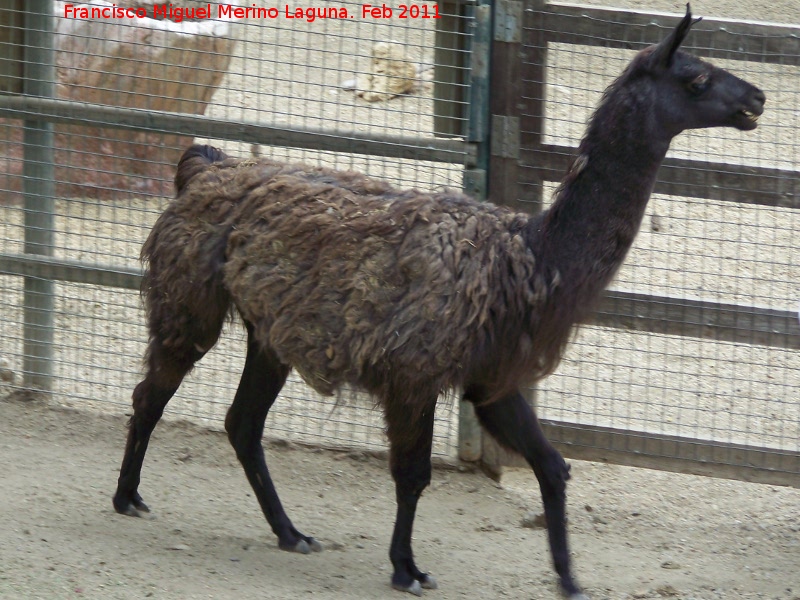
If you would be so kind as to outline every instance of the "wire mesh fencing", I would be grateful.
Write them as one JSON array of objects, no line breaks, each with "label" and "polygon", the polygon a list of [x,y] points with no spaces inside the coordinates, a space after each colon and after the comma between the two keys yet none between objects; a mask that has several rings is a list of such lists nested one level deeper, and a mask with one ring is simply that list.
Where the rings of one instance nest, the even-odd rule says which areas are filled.
[{"label": "wire mesh fencing", "polygon": [[[2,11],[2,43],[9,51],[1,65],[0,130],[0,235],[4,270],[0,278],[2,356],[7,386],[23,390],[41,365],[37,353],[49,343],[51,370],[45,377],[58,403],[121,413],[128,410],[131,392],[140,377],[147,335],[138,292],[140,248],[156,218],[170,201],[175,162],[191,141],[214,144],[235,158],[261,155],[364,172],[401,186],[425,189],[460,188],[470,150],[464,140],[468,119],[471,30],[471,11],[462,4],[393,3],[374,12],[355,2],[313,2],[301,10],[239,2],[210,3],[187,0],[181,3],[14,2]],[[377,448],[384,446],[382,416],[368,400],[345,393],[337,399],[319,397],[293,376],[269,417],[268,434],[310,443]],[[246,343],[239,325],[227,327],[220,344],[191,372],[167,412],[219,425],[236,389]],[[458,435],[452,405],[443,404],[437,421],[434,453],[452,457]],[[49,167],[49,173],[31,172],[31,165]],[[36,186],[48,178],[50,187]]]}]

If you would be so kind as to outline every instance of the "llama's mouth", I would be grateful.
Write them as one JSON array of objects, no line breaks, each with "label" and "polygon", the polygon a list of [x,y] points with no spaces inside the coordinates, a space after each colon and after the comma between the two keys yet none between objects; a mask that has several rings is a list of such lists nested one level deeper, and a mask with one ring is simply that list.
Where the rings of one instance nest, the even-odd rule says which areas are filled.
[{"label": "llama's mouth", "polygon": [[746,109],[742,109],[744,110],[739,111],[746,119],[753,123],[757,123],[758,120],[760,115]]},{"label": "llama's mouth", "polygon": [[734,126],[741,130],[751,130],[757,127],[759,118],[762,112],[763,111],[756,111],[748,109],[742,109],[734,114]]}]

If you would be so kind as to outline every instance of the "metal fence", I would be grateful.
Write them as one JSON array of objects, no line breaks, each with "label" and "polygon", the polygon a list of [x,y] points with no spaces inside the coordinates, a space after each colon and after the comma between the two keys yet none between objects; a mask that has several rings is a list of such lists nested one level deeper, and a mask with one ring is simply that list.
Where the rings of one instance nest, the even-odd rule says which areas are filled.
[{"label": "metal fence", "polygon": [[[393,14],[364,12],[363,4],[339,3],[348,18],[327,14],[246,13],[257,3],[226,3],[228,12],[176,22],[175,15],[154,14],[154,3],[133,3],[154,17],[85,18],[68,12],[64,2],[0,0],[0,160],[0,312],[0,356],[10,391],[47,386],[58,403],[120,413],[128,411],[130,393],[140,377],[146,334],[138,293],[138,251],[153,222],[168,201],[174,162],[190,140],[210,141],[236,157],[258,154],[358,170],[404,185],[427,189],[455,187],[533,212],[545,206],[600,94],[637,50],[660,39],[677,20],[672,16],[521,0],[439,2],[404,19],[400,3],[387,3]],[[768,109],[755,135],[715,130],[680,136],[664,165],[641,234],[594,324],[584,329],[559,370],[534,393],[550,436],[571,456],[800,485],[800,330],[796,314],[800,273],[797,153],[799,28],[706,19],[690,35],[689,50],[713,59],[763,87],[769,97]],[[322,445],[384,447],[382,416],[366,402],[320,398],[294,378],[270,414],[267,434]],[[243,333],[234,325],[185,382],[167,412],[218,425],[234,393],[243,360]],[[444,403],[436,425],[435,454],[508,465],[509,459],[477,434],[467,412],[460,427],[452,403]],[[408,88],[396,97],[376,99],[388,40],[394,67],[411,70]],[[201,9],[207,3],[185,1],[179,7]],[[97,1],[81,6],[103,8],[113,5]]]},{"label": "metal fence", "polygon": [[[146,334],[138,293],[140,270],[137,256],[150,227],[168,201],[176,160],[193,139],[218,145],[234,157],[268,152],[273,157],[361,171],[404,186],[427,189],[462,188],[465,163],[475,163],[475,147],[467,143],[473,83],[471,57],[475,7],[463,3],[418,5],[413,9],[394,4],[393,13],[362,14],[362,3],[311,4],[315,10],[289,15],[281,4],[278,14],[253,12],[254,3],[211,4],[211,15],[202,13],[207,2],[179,2],[164,16],[165,3],[138,3],[134,13],[115,14],[115,3],[3,2],[2,10],[0,119],[0,190],[0,296],[2,355],[12,388],[47,387],[58,403],[121,413],[128,411],[131,391],[140,377]],[[370,403],[319,397],[297,379],[292,379],[270,415],[268,435],[327,445],[384,447],[382,415]],[[239,326],[231,327],[215,350],[189,376],[167,412],[219,424],[234,394],[243,363],[244,341]],[[451,407],[443,406],[436,427],[435,454],[456,455],[457,427]],[[193,19],[176,22],[176,9],[194,10]],[[395,77],[379,80],[387,67]]]}]

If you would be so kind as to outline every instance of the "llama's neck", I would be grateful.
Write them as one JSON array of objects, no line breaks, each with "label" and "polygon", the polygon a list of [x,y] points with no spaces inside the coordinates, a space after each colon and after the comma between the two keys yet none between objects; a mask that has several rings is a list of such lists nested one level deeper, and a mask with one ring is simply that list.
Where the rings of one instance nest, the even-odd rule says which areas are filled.
[{"label": "llama's neck", "polygon": [[578,156],[558,192],[553,205],[536,223],[537,251],[549,269],[557,269],[565,283],[574,289],[579,288],[591,297],[607,286],[621,264],[637,233],[659,169],[669,147],[670,137],[663,134],[647,108],[653,104],[645,99],[618,89],[616,94],[607,95],[593,118],[588,131],[580,146]]}]

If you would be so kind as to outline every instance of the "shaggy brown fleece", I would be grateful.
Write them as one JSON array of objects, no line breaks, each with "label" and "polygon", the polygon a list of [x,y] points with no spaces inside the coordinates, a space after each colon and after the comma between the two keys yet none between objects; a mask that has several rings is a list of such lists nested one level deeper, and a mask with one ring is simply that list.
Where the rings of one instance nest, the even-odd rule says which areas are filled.
[{"label": "shaggy brown fleece", "polygon": [[537,272],[535,256],[523,237],[530,218],[452,191],[434,194],[399,190],[361,174],[260,160],[236,161],[211,148],[195,147],[186,152],[175,177],[179,196],[156,223],[141,255],[150,263],[144,289],[154,335],[177,352],[204,352],[214,344],[230,301],[255,331],[258,341],[276,352],[281,361],[294,367],[307,383],[322,394],[332,394],[345,383],[364,388],[382,398],[402,390],[407,401],[420,395],[434,399],[440,392],[474,383],[501,392],[517,387],[524,372],[530,379],[545,375],[557,361],[550,347],[541,353],[533,343],[542,307],[557,285],[558,276],[545,277]]}]

